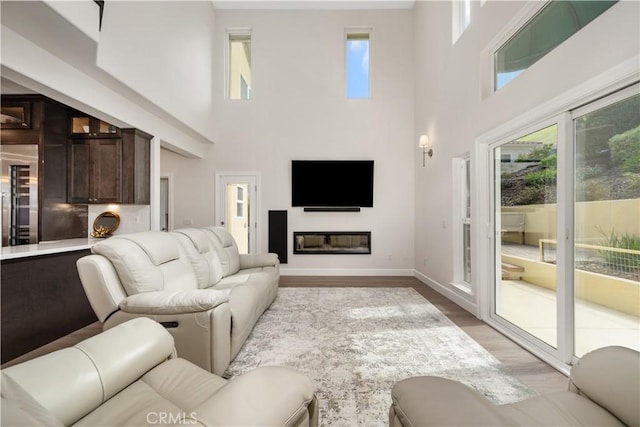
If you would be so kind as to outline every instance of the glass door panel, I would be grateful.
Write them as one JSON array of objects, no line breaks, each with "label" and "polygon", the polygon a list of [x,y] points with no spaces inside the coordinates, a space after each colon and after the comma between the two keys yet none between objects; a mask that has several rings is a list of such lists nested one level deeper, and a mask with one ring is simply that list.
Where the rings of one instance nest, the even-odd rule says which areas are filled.
[{"label": "glass door panel", "polygon": [[246,183],[227,183],[226,188],[226,216],[227,220],[225,225],[227,230],[231,233],[237,243],[239,252],[244,254],[249,253],[248,249],[249,243],[249,226],[250,222],[249,213],[249,193],[248,195],[249,185]]},{"label": "glass door panel", "polygon": [[255,253],[259,247],[258,230],[258,175],[238,174],[231,172],[216,173],[216,223],[224,227],[234,237],[240,253]]},{"label": "glass door panel", "polygon": [[[493,149],[495,194],[495,254],[496,266],[494,304],[495,314],[521,330],[557,349],[557,299],[555,258],[549,257],[549,248],[555,249],[557,223],[556,218],[556,203],[557,125],[550,126],[503,144]],[[545,246],[547,259],[542,258],[542,247]]]},{"label": "glass door panel", "polygon": [[574,302],[575,322],[575,356],[579,357],[596,348],[611,345],[619,345],[640,350],[640,115],[640,95],[636,94],[597,109],[576,114],[574,120],[575,144],[575,237],[574,250],[575,298]]}]

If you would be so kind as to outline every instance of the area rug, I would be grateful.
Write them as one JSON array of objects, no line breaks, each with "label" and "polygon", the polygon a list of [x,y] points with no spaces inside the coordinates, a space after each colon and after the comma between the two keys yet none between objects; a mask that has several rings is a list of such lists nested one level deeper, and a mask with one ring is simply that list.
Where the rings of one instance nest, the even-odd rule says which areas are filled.
[{"label": "area rug", "polygon": [[225,377],[229,379],[259,366],[276,365],[293,367],[310,377],[316,386],[320,404],[319,417],[321,426],[388,426],[388,410],[391,403],[390,393],[394,383],[404,378],[420,375],[435,375],[463,382],[500,404],[518,401],[536,394],[513,376],[489,353],[412,288],[281,288],[275,301],[258,322],[238,355],[226,371]]}]

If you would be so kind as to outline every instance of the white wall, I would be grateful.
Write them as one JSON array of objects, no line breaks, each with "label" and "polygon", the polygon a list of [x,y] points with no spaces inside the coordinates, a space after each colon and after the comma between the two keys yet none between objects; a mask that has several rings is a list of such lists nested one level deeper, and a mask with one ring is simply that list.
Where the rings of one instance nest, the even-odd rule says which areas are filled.
[{"label": "white wall", "polygon": [[[213,224],[214,215],[214,176],[216,171],[259,171],[261,175],[261,250],[267,250],[267,210],[289,210],[289,262],[283,269],[300,274],[331,272],[400,274],[413,270],[414,176],[412,167],[417,144],[413,136],[413,23],[411,10],[359,11],[250,11],[217,10],[215,23],[217,76],[224,76],[223,61],[226,28],[250,27],[252,31],[253,97],[251,101],[230,101],[224,99],[224,81],[219,77],[214,83],[214,132],[216,144],[202,160],[190,160],[164,150],[161,156],[161,173],[174,175],[174,227],[182,227],[184,218],[192,218],[195,225]],[[304,213],[301,208],[291,208],[290,165],[292,159],[371,159],[375,161],[375,178],[374,208],[365,208],[359,213]],[[344,81],[344,30],[349,27],[372,27],[371,48],[371,100],[346,100]],[[372,255],[292,255],[292,231],[317,231],[372,231]]]},{"label": "white wall", "polygon": [[[97,10],[94,2],[82,2],[79,10],[53,2],[0,2],[2,57],[1,70],[3,78],[121,127],[137,127],[161,139],[164,146],[191,156],[201,156],[211,144],[210,120],[211,114],[211,93],[198,88],[211,87],[212,65],[206,65],[212,56],[205,51],[211,48],[213,8],[209,2],[190,2],[184,6],[182,14],[167,16],[168,5],[163,2],[112,2],[107,4],[103,23],[104,34],[120,31],[129,38],[121,39],[100,33],[98,42],[77,25],[87,4]],[[181,57],[179,72],[174,72],[164,65],[174,63],[174,50],[163,50],[169,43],[166,39],[173,34],[172,27],[178,27],[176,39],[185,45],[184,50],[192,60],[188,61]],[[142,23],[144,18],[140,3],[150,8],[158,6],[159,14],[147,13],[155,20],[144,28],[129,20],[138,17]],[[96,56],[103,41],[106,46],[100,55],[103,64],[122,72],[115,77],[106,73],[96,65]],[[189,25],[190,21],[207,23],[206,29],[194,24],[195,37],[179,36],[184,33],[191,34],[171,20]],[[127,55],[121,54],[111,41],[116,41]],[[184,68],[192,66],[198,70],[188,74]],[[188,44],[192,37],[205,42]],[[185,77],[196,78],[197,88]],[[187,96],[198,94],[190,105]],[[204,49],[206,54],[200,54],[200,49],[193,50],[192,45]],[[126,29],[119,27],[125,20],[128,25]],[[94,24],[96,29],[98,25],[96,12]],[[152,97],[150,86],[155,90]],[[126,49],[132,45],[136,50]],[[141,43],[132,43],[140,38]],[[206,74],[206,80],[199,75]]]},{"label": "white wall", "polygon": [[93,232],[93,223],[98,216],[107,211],[117,212],[120,218],[120,223],[117,230],[112,235],[118,235],[131,233],[150,230],[150,205],[88,205],[88,236]]},{"label": "white wall", "polygon": [[214,10],[212,2],[202,1],[116,1],[107,3],[104,9],[103,23],[98,46],[96,63],[99,67],[155,104],[207,137],[211,136],[212,98],[213,62]]},{"label": "white wall", "polygon": [[[483,96],[481,75],[485,74],[487,59],[482,54],[492,47],[490,43],[522,9],[528,6],[526,2],[506,2],[488,1],[481,7],[479,2],[472,2],[472,21],[468,28],[453,47],[449,37],[442,36],[451,34],[451,4],[447,2],[419,2],[414,7],[416,72],[415,134],[429,133],[435,153],[424,169],[419,165],[415,169],[416,192],[416,234],[415,265],[421,277],[446,293],[453,290],[449,285],[453,277],[452,254],[452,182],[451,159],[466,152],[471,152],[474,161],[474,141],[481,134],[516,117],[633,57],[640,51],[639,22],[639,2],[620,2],[532,66],[496,93]],[[472,227],[484,227],[474,222]]]}]

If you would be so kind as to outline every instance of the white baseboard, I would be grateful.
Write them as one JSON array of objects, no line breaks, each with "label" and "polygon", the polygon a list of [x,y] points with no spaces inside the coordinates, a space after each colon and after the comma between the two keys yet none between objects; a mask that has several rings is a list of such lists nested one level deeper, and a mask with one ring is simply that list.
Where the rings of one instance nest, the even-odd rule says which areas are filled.
[{"label": "white baseboard", "polygon": [[454,286],[446,286],[441,284],[422,273],[414,269],[414,276],[423,283],[447,298],[472,314],[479,318],[478,313],[478,307],[476,302],[472,301],[459,293],[463,291],[456,291]]},{"label": "white baseboard", "polygon": [[283,276],[414,276],[414,269],[323,269],[301,268],[287,268],[280,265],[280,274]]}]

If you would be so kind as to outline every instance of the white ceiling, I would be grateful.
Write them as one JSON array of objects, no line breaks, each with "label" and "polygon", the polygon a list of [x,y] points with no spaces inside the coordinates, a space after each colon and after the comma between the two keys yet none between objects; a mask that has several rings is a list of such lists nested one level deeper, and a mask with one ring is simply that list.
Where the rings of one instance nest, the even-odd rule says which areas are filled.
[{"label": "white ceiling", "polygon": [[269,9],[316,10],[355,10],[388,9],[412,9],[416,0],[212,0],[216,9],[247,9],[262,10]]}]

